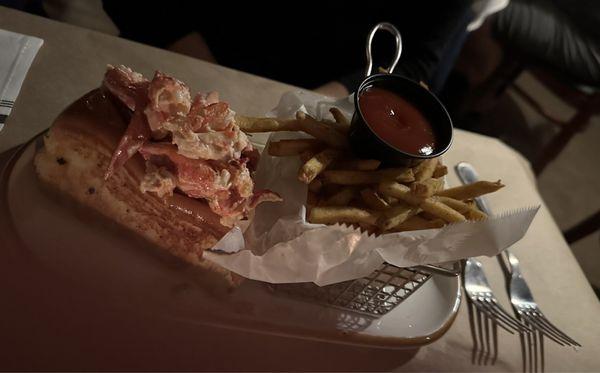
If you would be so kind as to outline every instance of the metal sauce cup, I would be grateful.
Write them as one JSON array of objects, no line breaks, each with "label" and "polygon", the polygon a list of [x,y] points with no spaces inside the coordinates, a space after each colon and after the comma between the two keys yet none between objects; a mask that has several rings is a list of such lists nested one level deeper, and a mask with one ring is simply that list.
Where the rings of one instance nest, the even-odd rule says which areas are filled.
[{"label": "metal sauce cup", "polygon": [[[357,90],[354,97],[355,111],[351,123],[349,135],[349,140],[354,153],[361,158],[372,158],[381,160],[385,165],[406,166],[413,166],[426,159],[437,157],[446,152],[452,143],[453,131],[452,121],[446,109],[436,96],[422,85],[409,79],[391,74],[399,61],[402,50],[402,40],[399,32],[391,23],[378,23],[370,32],[367,39],[366,49],[367,61],[366,77]],[[407,153],[393,146],[374,132],[366,121],[361,111],[359,103],[361,94],[369,87],[379,87],[397,94],[417,108],[429,121],[436,137],[436,145],[432,154],[424,155]],[[396,39],[396,52],[392,63],[385,73],[371,75],[373,67],[371,47],[374,36],[378,30],[384,30],[390,32]]]}]

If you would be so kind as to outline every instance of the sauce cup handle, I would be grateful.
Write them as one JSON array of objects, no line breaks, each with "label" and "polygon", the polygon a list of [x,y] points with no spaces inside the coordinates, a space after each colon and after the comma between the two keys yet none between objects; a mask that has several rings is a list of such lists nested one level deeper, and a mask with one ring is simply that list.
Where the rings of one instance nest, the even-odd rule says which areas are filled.
[{"label": "sauce cup handle", "polygon": [[387,73],[392,73],[394,70],[400,58],[402,51],[402,41],[400,33],[396,27],[390,23],[382,22],[373,27],[369,33],[367,38],[366,49],[367,64],[366,73],[366,77],[371,76],[373,67],[372,52],[371,54],[372,46],[372,42],[375,35],[377,31],[382,30],[388,31],[390,33],[395,37],[396,47],[396,52],[394,56],[393,60],[391,64],[387,69]]}]

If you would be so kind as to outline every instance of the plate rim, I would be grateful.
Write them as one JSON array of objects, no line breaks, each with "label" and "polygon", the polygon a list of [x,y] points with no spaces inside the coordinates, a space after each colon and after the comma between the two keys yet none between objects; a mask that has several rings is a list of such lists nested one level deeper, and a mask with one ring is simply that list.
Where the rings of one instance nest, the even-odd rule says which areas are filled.
[{"label": "plate rim", "polygon": [[[397,336],[399,337],[367,335],[356,332],[339,330],[335,331],[324,331],[317,334],[313,330],[296,326],[286,326],[280,331],[273,330],[273,325],[260,320],[236,320],[234,324],[223,319],[201,322],[182,317],[177,317],[150,312],[160,318],[195,325],[204,325],[232,330],[237,330],[262,335],[269,335],[315,341],[356,346],[389,349],[401,349],[418,348],[433,343],[442,337],[450,328],[456,319],[462,302],[461,283],[462,275],[454,277],[456,289],[452,306],[444,317],[444,322],[431,333],[422,335],[407,337]],[[27,142],[1,153],[2,158],[0,164],[0,209],[10,212],[8,201],[8,182],[15,166],[25,151],[48,131],[45,130],[35,136]],[[12,219],[3,219],[6,224],[0,224],[0,230],[6,230],[14,235],[15,243],[9,245],[8,251],[24,254],[23,250],[29,252],[22,242]],[[38,264],[53,273],[58,272],[44,263],[38,261]],[[29,255],[24,255],[28,259],[34,259]],[[261,328],[261,326],[269,326],[269,328]]]}]

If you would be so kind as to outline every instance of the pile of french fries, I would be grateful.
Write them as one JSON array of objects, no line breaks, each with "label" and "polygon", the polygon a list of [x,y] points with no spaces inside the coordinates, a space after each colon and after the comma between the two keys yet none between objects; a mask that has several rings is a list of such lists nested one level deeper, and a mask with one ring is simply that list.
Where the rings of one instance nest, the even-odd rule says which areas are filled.
[{"label": "pile of french fries", "polygon": [[444,178],[448,169],[436,158],[426,160],[411,168],[384,168],[378,159],[359,159],[353,156],[348,145],[347,133],[349,129],[349,122],[336,107],[329,110],[336,121],[320,121],[299,111],[293,120],[281,120],[270,118],[237,117],[237,123],[246,133],[277,131],[302,131],[314,137],[309,139],[295,139],[270,142],[267,151],[271,156],[299,156],[302,161],[297,178],[308,185],[307,206],[307,220],[312,223],[328,224],[345,223],[375,234],[440,228],[449,223],[486,219],[486,214],[479,210],[473,201],[476,197],[497,191],[504,186],[501,182],[480,181],[472,184],[444,189]]}]

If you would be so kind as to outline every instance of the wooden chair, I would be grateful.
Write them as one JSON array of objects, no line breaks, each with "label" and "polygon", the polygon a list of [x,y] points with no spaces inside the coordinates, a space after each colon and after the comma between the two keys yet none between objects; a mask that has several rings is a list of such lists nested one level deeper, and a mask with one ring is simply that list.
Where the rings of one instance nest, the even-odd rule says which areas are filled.
[{"label": "wooden chair", "polygon": [[[537,158],[532,161],[532,166],[536,174],[540,174],[550,162],[556,158],[566,146],[574,135],[586,129],[590,122],[591,117],[600,113],[600,88],[576,84],[572,82],[566,77],[533,63],[526,61],[517,54],[508,52],[500,65],[480,90],[479,107],[489,107],[509,88],[519,95],[528,105],[552,124],[558,128],[556,135],[542,148]],[[575,109],[575,114],[570,118],[566,120],[557,117],[550,112],[532,96],[515,83],[516,79],[524,70],[528,70],[539,82],[569,105]]]},{"label": "wooden chair", "polygon": [[[600,88],[573,83],[569,78],[525,59],[509,50],[499,67],[484,85],[481,101],[486,102],[485,106],[499,98],[510,87],[534,110],[558,128],[558,131],[550,141],[544,145],[536,159],[532,160],[532,166],[536,175],[540,174],[550,162],[560,154],[575,134],[586,129],[594,115],[600,114]],[[575,109],[575,114],[570,118],[566,120],[557,117],[551,113],[533,97],[515,83],[516,79],[526,68],[539,82],[569,105]],[[565,237],[568,242],[572,243],[593,233],[600,229],[600,211],[565,231]]]},{"label": "wooden chair", "polygon": [[600,90],[594,87],[589,86],[577,85],[567,82],[560,78],[556,78],[554,74],[548,71],[536,68],[530,70],[536,79],[572,107],[575,108],[575,114],[567,120],[562,120],[550,113],[540,104],[517,84],[510,85],[516,93],[521,97],[536,111],[551,123],[557,126],[559,130],[557,134],[543,147],[540,155],[532,164],[534,171],[538,174],[542,172],[547,165],[559,155],[569,142],[574,135],[585,130],[589,124],[591,117],[600,113]]},{"label": "wooden chair", "polygon": [[600,227],[600,211],[597,211],[596,213],[569,229],[564,233],[565,238],[568,243],[572,243],[577,241],[597,231]]}]

